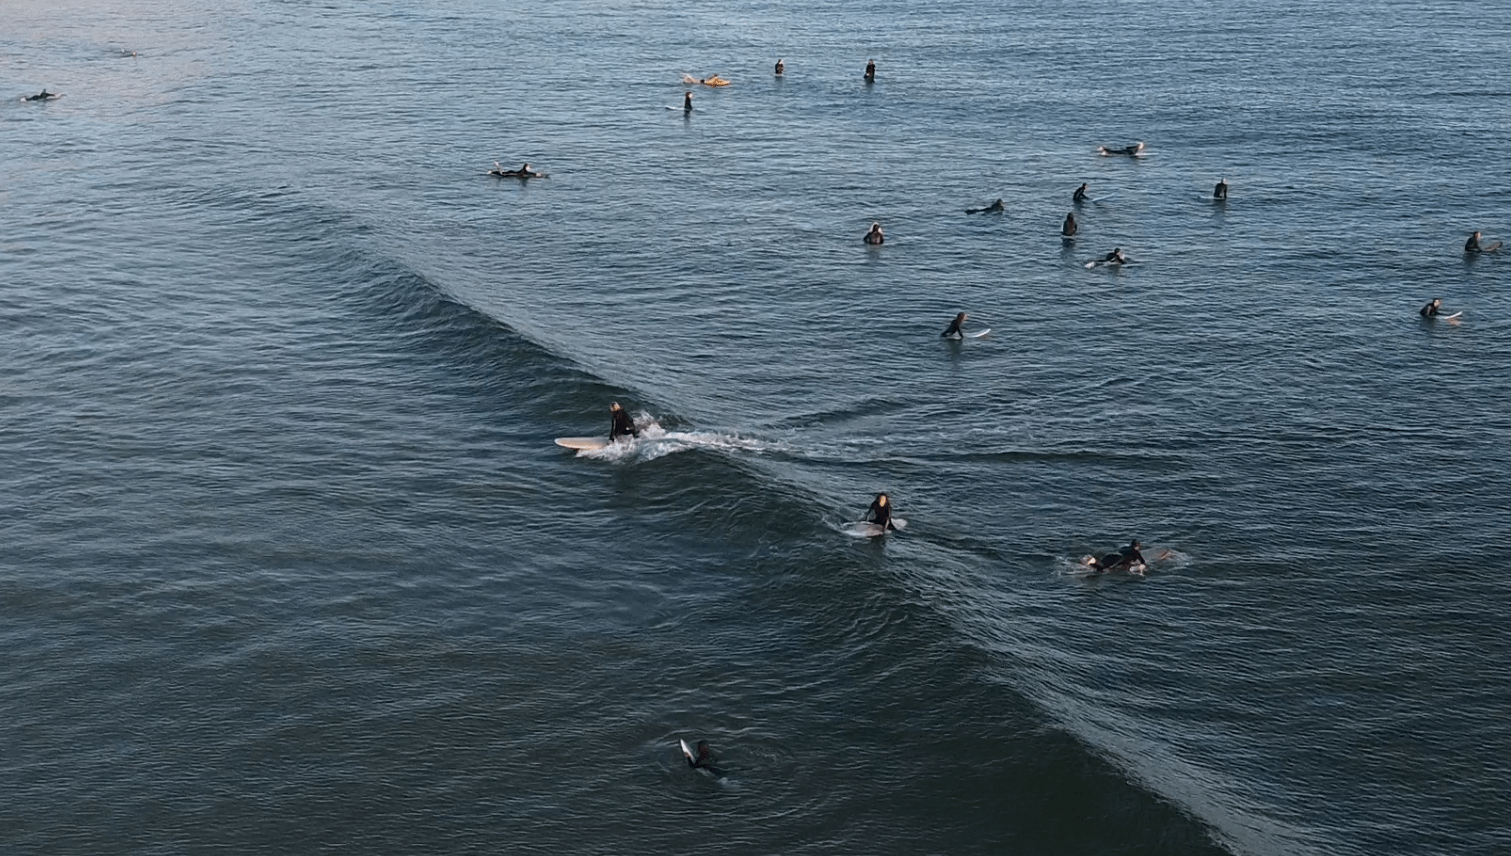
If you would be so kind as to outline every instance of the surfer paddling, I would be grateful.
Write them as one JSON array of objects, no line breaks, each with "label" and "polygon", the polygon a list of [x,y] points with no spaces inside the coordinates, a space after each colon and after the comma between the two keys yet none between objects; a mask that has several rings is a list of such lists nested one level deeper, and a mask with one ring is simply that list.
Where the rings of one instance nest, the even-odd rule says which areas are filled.
[{"label": "surfer paddling", "polygon": [[617,401],[610,404],[611,418],[611,425],[610,442],[617,442],[621,437],[638,438],[638,430],[630,416]]},{"label": "surfer paddling", "polygon": [[44,88],[39,94],[30,96],[24,96],[22,100],[29,101],[46,101],[58,98],[61,95],[57,93],[50,93]]},{"label": "surfer paddling", "polygon": [[892,507],[886,493],[879,493],[868,510],[866,521],[875,525],[883,532],[896,531],[897,527],[892,521]]},{"label": "surfer paddling", "polygon": [[1139,156],[1145,147],[1145,143],[1141,141],[1136,144],[1118,148],[1110,148],[1106,146],[1099,146],[1099,152],[1104,156],[1120,156],[1134,157]]},{"label": "surfer paddling", "polygon": [[496,177],[524,179],[545,177],[545,174],[533,170],[530,163],[526,162],[517,170],[504,169],[499,163],[494,161],[494,170],[490,170],[488,174]]},{"label": "surfer paddling", "polygon": [[865,235],[863,240],[866,244],[878,246],[884,244],[885,238],[881,226],[879,222],[873,222],[869,232]]},{"label": "surfer paddling", "polygon": [[1005,211],[1004,199],[999,198],[987,207],[966,209],[966,213],[970,214],[981,213],[1001,213]]},{"label": "surfer paddling", "polygon": [[1146,565],[1146,561],[1140,551],[1141,544],[1138,539],[1133,539],[1129,545],[1114,553],[1109,553],[1099,559],[1092,557],[1086,557],[1082,562],[1088,567],[1099,572],[1107,572],[1125,570],[1134,573],[1141,573]]}]

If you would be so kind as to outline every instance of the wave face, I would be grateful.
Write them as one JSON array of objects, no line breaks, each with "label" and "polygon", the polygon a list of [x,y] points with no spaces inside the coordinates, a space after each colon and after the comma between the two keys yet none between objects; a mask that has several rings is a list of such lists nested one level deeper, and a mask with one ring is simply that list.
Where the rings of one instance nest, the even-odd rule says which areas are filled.
[{"label": "wave face", "polygon": [[[1511,177],[1484,160],[1505,143],[1511,43],[1431,7],[1140,3],[1137,8],[878,4],[448,4],[234,2],[208,8],[167,0],[116,5],[12,3],[0,44],[11,92],[0,106],[0,298],[6,551],[0,569],[0,719],[8,723],[0,827],[15,852],[361,852],[742,853],[1300,854],[1497,853],[1510,848],[1507,591],[1499,538],[1511,529],[1511,343],[1505,257],[1459,252],[1471,228],[1504,241]],[[574,455],[551,440],[607,432],[609,400],[622,401],[645,429],[635,443]],[[851,525],[883,490],[910,525],[885,539],[852,538]],[[1089,574],[1080,561],[1141,538],[1147,574]],[[689,771],[677,740],[710,740],[726,778]],[[682,73],[729,78],[682,111]],[[959,310],[992,335],[953,343],[938,335]],[[1092,185],[1073,244],[1058,235],[1079,183]],[[550,174],[525,183],[486,176],[494,161]],[[1462,318],[1424,323],[1415,309],[1434,296]],[[1133,264],[1085,268],[1116,246]],[[1225,205],[1203,198],[1220,176],[1232,187]],[[1136,160],[1096,154],[1144,140]],[[885,246],[860,243],[872,221],[884,224]],[[1003,197],[1002,214],[964,214]]]}]

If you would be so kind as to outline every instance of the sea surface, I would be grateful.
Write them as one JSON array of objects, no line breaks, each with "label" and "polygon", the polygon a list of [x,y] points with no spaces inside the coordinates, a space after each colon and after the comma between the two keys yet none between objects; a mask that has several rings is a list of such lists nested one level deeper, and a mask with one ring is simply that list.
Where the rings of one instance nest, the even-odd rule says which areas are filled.
[{"label": "sea surface", "polygon": [[[1511,38],[1478,10],[1444,2],[806,2],[251,0],[4,0],[0,18],[0,850],[7,854],[1150,854],[1488,856],[1511,851],[1511,256],[1465,254],[1466,236],[1511,239]],[[616,399],[640,419],[641,440],[579,456],[552,439],[604,433]],[[1139,538],[1148,573],[1088,574],[1079,562]],[[881,539],[847,534],[883,490],[909,525]],[[688,769],[678,740],[709,740],[725,776]],[[960,310],[985,337],[949,342],[938,335]],[[495,161],[549,173],[529,182],[487,176]],[[1416,309],[1436,296],[1457,320],[1423,321]],[[1142,158],[1100,157],[1096,148],[1142,142]],[[725,88],[682,85],[682,74],[729,78]],[[1131,265],[1086,267],[1117,246]],[[1004,214],[965,214],[1001,197]],[[877,221],[886,245],[860,242]]]}]

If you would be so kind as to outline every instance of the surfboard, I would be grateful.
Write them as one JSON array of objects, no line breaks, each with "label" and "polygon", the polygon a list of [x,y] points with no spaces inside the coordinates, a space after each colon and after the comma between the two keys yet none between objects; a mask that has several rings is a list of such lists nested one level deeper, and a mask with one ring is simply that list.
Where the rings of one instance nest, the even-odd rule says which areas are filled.
[{"label": "surfboard", "polygon": [[685,739],[679,739],[680,746],[683,753],[690,765],[695,761],[695,757],[691,748]]},{"label": "surfboard", "polygon": [[1502,247],[1502,243],[1497,241],[1497,242],[1481,248],[1481,252],[1487,253],[1498,252]]},{"label": "surfboard", "polygon": [[577,450],[597,450],[605,448],[610,445],[610,441],[602,437],[561,437],[554,440],[557,445],[565,448]]},{"label": "surfboard", "polygon": [[1451,320],[1459,318],[1464,312],[1460,311],[1454,313],[1450,315],[1442,316],[1438,316],[1443,320]]},{"label": "surfboard", "polygon": [[991,332],[991,328],[987,328],[980,331],[974,332],[967,334],[966,338],[980,338],[986,336]]},{"label": "surfboard", "polygon": [[[888,530],[874,523],[866,521],[856,521],[849,524],[845,527],[846,533],[856,537],[875,537],[887,534]],[[907,520],[894,516],[890,520],[896,530],[901,530],[907,527]]]}]

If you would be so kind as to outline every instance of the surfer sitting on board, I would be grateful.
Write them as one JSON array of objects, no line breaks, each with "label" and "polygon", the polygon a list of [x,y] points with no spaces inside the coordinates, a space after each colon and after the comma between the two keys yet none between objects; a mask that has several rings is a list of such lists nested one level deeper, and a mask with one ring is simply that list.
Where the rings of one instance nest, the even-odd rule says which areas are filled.
[{"label": "surfer sitting on board", "polygon": [[941,335],[942,338],[958,339],[963,338],[962,326],[969,316],[964,311],[957,314],[948,327]]},{"label": "surfer sitting on board", "polygon": [[865,243],[869,245],[882,245],[885,240],[883,232],[879,222],[873,222],[869,232],[864,237]]},{"label": "surfer sitting on board", "polygon": [[693,110],[692,99],[692,92],[690,91],[685,92],[683,107],[684,112],[690,112]]},{"label": "surfer sitting on board", "polygon": [[1083,182],[1073,194],[1073,202],[1077,203],[1081,203],[1087,200],[1088,184]]},{"label": "surfer sitting on board", "polygon": [[610,406],[611,414],[611,427],[610,442],[616,441],[621,437],[628,437],[633,438],[638,436],[638,430],[630,416],[621,406],[618,402],[612,402]]},{"label": "surfer sitting on board", "polygon": [[1228,195],[1228,186],[1224,178],[1220,178],[1213,191],[1213,200],[1226,200]]},{"label": "surfer sitting on board", "polygon": [[1439,298],[1435,298],[1419,309],[1419,314],[1424,318],[1429,319],[1437,317],[1440,313],[1442,300]]},{"label": "surfer sitting on board", "polygon": [[1497,252],[1501,246],[1501,242],[1496,242],[1487,246],[1481,246],[1480,241],[1481,235],[1481,231],[1474,231],[1467,240],[1463,250],[1467,253],[1476,254],[1484,252]]},{"label": "surfer sitting on board", "polygon": [[887,494],[879,493],[868,510],[866,521],[876,525],[883,531],[896,531],[897,527],[892,522],[892,509]]},{"label": "surfer sitting on board", "polygon": [[1105,156],[1120,155],[1131,157],[1137,156],[1141,153],[1145,146],[1144,142],[1139,143],[1120,148],[1111,148],[1104,146],[1099,146],[1099,152]]},{"label": "surfer sitting on board", "polygon": [[706,769],[717,774],[721,773],[715,765],[717,760],[706,740],[700,740],[696,746],[696,756],[687,756],[688,765],[695,769]]},{"label": "surfer sitting on board", "polygon": [[1078,229],[1078,225],[1073,215],[1073,212],[1068,212],[1062,227],[1062,236],[1067,237],[1071,237],[1075,235]]},{"label": "surfer sitting on board", "polygon": [[868,60],[864,74],[864,79],[868,82],[874,81],[876,73],[874,60]]},{"label": "surfer sitting on board", "polygon": [[965,212],[969,214],[980,213],[1001,213],[1005,211],[1004,199],[999,198],[988,207],[968,209]]}]

